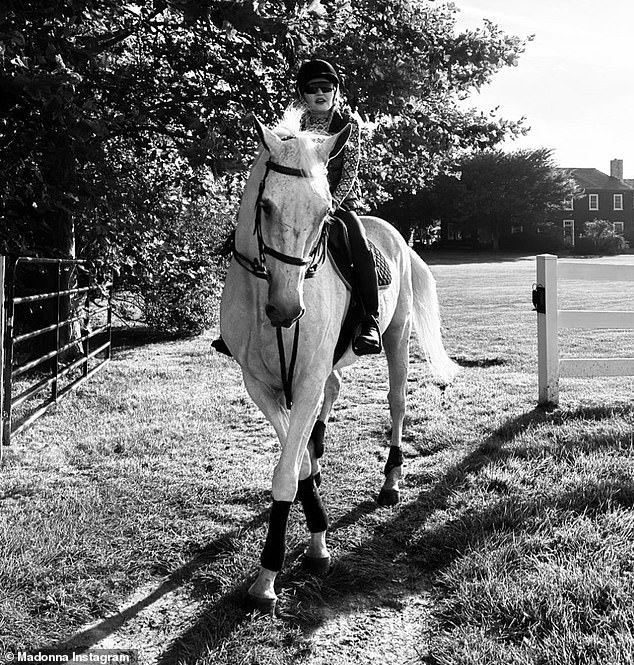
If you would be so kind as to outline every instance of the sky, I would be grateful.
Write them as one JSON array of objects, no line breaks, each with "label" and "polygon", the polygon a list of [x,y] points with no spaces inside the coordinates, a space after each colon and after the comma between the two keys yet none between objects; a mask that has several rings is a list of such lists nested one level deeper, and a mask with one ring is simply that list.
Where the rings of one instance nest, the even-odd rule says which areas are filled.
[{"label": "sky", "polygon": [[509,34],[524,37],[536,35],[519,59],[517,67],[506,67],[495,74],[492,82],[470,97],[468,105],[487,111],[499,106],[498,116],[509,119],[526,118],[525,125],[532,128],[527,136],[502,145],[508,151],[543,147],[552,148],[555,162],[565,168],[589,167],[609,174],[611,158],[623,159],[624,178],[634,178],[634,0],[453,0],[460,11],[457,15],[458,29],[480,27],[486,17]]}]

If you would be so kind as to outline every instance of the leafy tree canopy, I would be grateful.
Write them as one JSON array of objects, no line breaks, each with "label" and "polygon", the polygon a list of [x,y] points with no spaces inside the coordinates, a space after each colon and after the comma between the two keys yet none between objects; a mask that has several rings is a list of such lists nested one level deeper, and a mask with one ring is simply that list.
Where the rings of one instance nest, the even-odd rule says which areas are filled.
[{"label": "leafy tree canopy", "polygon": [[347,100],[367,123],[362,176],[370,205],[415,194],[462,151],[493,146],[508,133],[521,131],[521,124],[461,109],[457,102],[485,83],[503,66],[514,65],[526,42],[505,34],[489,21],[476,31],[455,32],[455,6],[428,0],[144,0],[133,2],[81,0],[5,0],[0,12],[0,250],[21,253],[79,253],[113,266],[127,266],[126,275],[149,280],[147,248],[166,242],[167,228],[180,228],[192,206],[204,200],[223,209],[235,200],[256,144],[248,115],[255,112],[271,124],[293,98],[292,78],[300,61],[317,54],[333,61],[341,71]]},{"label": "leafy tree canopy", "polygon": [[479,234],[492,238],[494,246],[498,245],[500,236],[516,227],[534,231],[559,219],[564,202],[569,197],[577,195],[578,187],[572,175],[554,164],[550,150],[542,148],[535,150],[523,150],[512,153],[493,150],[472,155],[457,165],[459,176],[440,175],[416,203],[427,210],[425,214],[452,223],[476,239]]}]

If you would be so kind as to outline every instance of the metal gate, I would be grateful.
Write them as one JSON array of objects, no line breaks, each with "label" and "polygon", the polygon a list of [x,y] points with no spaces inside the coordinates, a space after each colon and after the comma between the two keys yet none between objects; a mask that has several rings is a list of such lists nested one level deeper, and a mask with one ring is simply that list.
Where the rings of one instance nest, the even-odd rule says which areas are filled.
[{"label": "metal gate", "polygon": [[0,380],[0,393],[2,400],[1,456],[3,446],[11,444],[11,437],[20,433],[58,401],[105,366],[111,358],[112,282],[97,283],[88,263],[82,260],[21,257],[13,260],[0,256]]}]

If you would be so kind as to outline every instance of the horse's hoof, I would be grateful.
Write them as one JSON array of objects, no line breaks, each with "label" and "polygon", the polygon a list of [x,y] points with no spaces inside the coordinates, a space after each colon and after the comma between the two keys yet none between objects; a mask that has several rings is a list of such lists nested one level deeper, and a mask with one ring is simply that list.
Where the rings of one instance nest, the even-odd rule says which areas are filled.
[{"label": "horse's hoof", "polygon": [[397,505],[400,501],[400,494],[399,490],[382,488],[379,494],[378,499],[378,504],[381,506],[392,506]]},{"label": "horse's hoof", "polygon": [[329,570],[331,562],[331,556],[321,557],[312,557],[308,555],[304,555],[302,561],[302,567],[311,574],[317,576],[324,576]]},{"label": "horse's hoof", "polygon": [[275,616],[276,605],[277,603],[277,598],[270,598],[257,596],[250,593],[247,593],[246,603],[248,612],[254,612],[260,615],[267,616]]}]

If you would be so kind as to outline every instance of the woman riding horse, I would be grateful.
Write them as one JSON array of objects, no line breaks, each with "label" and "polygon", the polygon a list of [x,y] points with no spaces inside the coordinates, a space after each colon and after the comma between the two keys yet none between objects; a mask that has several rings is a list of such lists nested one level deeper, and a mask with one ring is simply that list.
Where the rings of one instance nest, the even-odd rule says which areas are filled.
[{"label": "woman riding horse", "polygon": [[[336,206],[343,212],[352,241],[359,285],[365,290],[366,327],[356,345],[375,351],[383,346],[388,366],[390,388],[387,395],[392,423],[384,481],[377,499],[381,505],[395,505],[400,500],[399,487],[403,463],[401,445],[407,393],[410,334],[413,326],[433,374],[446,384],[458,370],[447,354],[442,341],[437,293],[433,274],[395,228],[374,216],[361,219],[372,243],[381,251],[392,278],[376,302],[376,275],[363,274],[364,259],[359,256],[368,246],[357,216],[345,210],[353,187],[344,185],[347,177],[356,173],[358,143],[350,143],[351,122],[332,134],[345,115],[333,105],[339,78],[328,63],[312,61],[301,68],[297,83],[306,106],[302,123],[297,113],[288,116],[274,131],[254,119],[262,147],[255,159],[241,200],[231,262],[227,274],[219,313],[222,336],[241,369],[246,390],[275,430],[282,447],[271,480],[272,507],[258,574],[248,591],[249,600],[264,611],[274,611],[276,601],[275,580],[284,563],[286,530],[292,503],[297,497],[303,508],[310,537],[303,559],[310,571],[324,571],[331,562],[326,540],[328,520],[318,489],[318,456],[310,437],[318,417],[324,425],[337,393],[337,374],[358,359],[352,348],[336,361],[335,351],[352,297],[349,288],[325,253],[329,214]],[[378,314],[381,336],[369,320]],[[314,130],[320,121],[326,135],[318,136]],[[343,161],[337,161],[346,145]]]},{"label": "woman riding horse", "polygon": [[353,340],[353,351],[358,355],[380,353],[382,344],[378,320],[378,289],[375,262],[368,243],[365,230],[356,212],[359,206],[360,190],[357,176],[360,153],[359,125],[353,116],[339,105],[340,79],[334,67],[325,60],[314,59],[303,63],[298,72],[296,82],[297,94],[305,106],[301,124],[302,129],[313,133],[336,134],[348,124],[352,127],[350,136],[343,151],[329,161],[327,169],[328,179],[333,200],[334,215],[344,222],[349,239],[352,258],[354,287],[364,313],[363,318]]},{"label": "woman riding horse", "polygon": [[[343,150],[328,162],[327,175],[333,202],[334,215],[345,223],[350,246],[355,294],[362,308],[363,316],[353,338],[352,349],[356,355],[377,354],[382,350],[381,334],[378,322],[379,306],[377,276],[374,258],[369,246],[365,230],[356,212],[360,202],[360,189],[358,179],[358,170],[360,154],[360,135],[358,123],[351,113],[343,109],[339,101],[340,78],[333,66],[325,60],[313,59],[302,64],[296,78],[296,91],[303,108],[301,129],[316,134],[335,135],[347,125],[351,126],[350,136]],[[231,355],[221,337],[212,344],[219,352]]]}]

